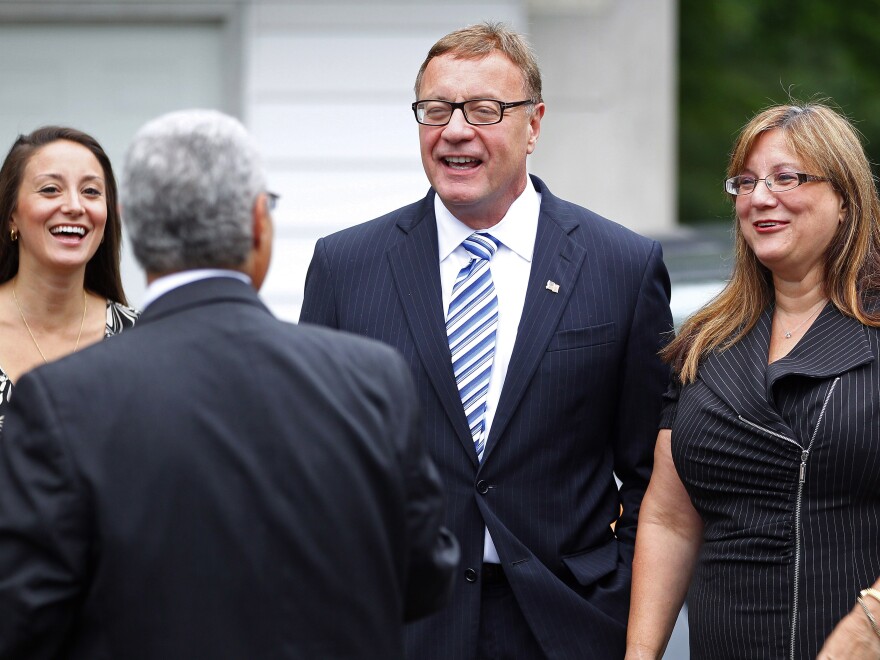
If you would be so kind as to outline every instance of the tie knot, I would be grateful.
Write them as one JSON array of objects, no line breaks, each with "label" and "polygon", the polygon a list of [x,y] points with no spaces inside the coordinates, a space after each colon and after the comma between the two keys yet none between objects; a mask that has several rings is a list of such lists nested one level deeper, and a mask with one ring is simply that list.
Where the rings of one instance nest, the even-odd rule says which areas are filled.
[{"label": "tie knot", "polygon": [[480,232],[475,232],[463,241],[462,245],[474,258],[484,260],[491,260],[500,245],[500,241],[488,233]]}]

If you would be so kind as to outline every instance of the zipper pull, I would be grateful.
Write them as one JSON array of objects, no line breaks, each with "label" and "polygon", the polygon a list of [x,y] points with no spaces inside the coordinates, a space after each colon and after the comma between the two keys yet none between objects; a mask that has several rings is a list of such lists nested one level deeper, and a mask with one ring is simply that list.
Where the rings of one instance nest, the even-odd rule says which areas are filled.
[{"label": "zipper pull", "polygon": [[805,483],[805,478],[806,462],[810,453],[806,450],[802,451],[801,459],[799,479],[801,484]]}]

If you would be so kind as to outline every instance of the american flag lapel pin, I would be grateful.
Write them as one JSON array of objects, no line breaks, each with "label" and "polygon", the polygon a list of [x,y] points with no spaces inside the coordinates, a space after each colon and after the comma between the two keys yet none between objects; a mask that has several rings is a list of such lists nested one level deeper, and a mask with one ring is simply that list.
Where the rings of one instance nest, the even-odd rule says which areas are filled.
[{"label": "american flag lapel pin", "polygon": [[548,280],[545,288],[553,293],[558,293],[559,291],[559,284],[556,283],[551,280]]}]

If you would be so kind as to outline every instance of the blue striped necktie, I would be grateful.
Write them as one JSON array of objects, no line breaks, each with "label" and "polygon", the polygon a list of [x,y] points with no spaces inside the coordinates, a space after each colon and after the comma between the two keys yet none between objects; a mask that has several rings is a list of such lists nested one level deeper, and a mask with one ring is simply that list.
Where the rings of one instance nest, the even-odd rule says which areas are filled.
[{"label": "blue striped necktie", "polygon": [[486,402],[495,351],[498,316],[498,302],[489,266],[489,262],[501,243],[489,234],[475,232],[462,243],[472,259],[459,273],[453,286],[446,323],[454,375],[460,394],[478,457],[481,461],[486,441],[485,430]]}]

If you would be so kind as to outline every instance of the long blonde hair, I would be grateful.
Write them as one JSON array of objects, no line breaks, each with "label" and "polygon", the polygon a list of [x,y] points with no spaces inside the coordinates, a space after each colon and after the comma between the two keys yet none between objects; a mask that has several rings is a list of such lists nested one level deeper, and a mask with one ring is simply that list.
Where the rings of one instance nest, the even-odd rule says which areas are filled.
[{"label": "long blonde hair", "polygon": [[[734,145],[727,171],[728,177],[740,174],[749,155],[759,137],[767,131],[779,129],[789,148],[800,158],[811,173],[826,177],[842,197],[845,205],[845,219],[839,226],[824,255],[824,288],[829,298],[841,312],[869,326],[880,327],[880,205],[873,175],[856,130],[846,118],[823,103],[810,103],[803,105],[782,105],[769,108],[756,115],[741,131]],[[662,351],[661,356],[672,365],[682,383],[694,382],[700,361],[714,350],[724,350],[737,342],[753,328],[764,310],[775,301],[771,273],[758,260],[745,241],[738,220],[734,217],[734,265],[731,279],[719,295],[685,321],[677,337]]]}]

